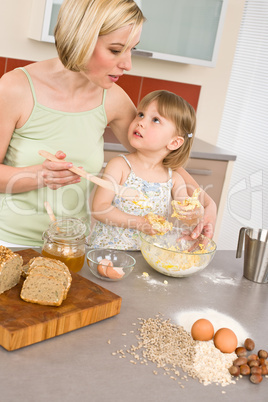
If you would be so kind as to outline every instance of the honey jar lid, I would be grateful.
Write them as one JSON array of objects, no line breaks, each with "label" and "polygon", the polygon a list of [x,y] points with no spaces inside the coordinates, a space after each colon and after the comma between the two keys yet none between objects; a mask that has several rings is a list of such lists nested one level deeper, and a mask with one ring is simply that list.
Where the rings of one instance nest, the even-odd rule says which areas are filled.
[{"label": "honey jar lid", "polygon": [[47,238],[51,241],[56,240],[68,240],[72,241],[77,240],[84,239],[87,228],[87,226],[81,219],[75,218],[71,218],[67,217],[50,223],[49,227],[43,236]]}]

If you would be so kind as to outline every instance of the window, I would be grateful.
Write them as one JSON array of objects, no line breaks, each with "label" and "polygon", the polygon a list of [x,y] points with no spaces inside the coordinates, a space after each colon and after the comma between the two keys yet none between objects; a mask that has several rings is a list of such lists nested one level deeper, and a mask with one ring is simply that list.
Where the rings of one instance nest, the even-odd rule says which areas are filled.
[{"label": "window", "polygon": [[256,228],[268,228],[268,22],[268,0],[246,0],[229,86],[217,145],[223,148],[228,149],[237,155],[232,175],[218,243],[218,249],[236,249],[239,229],[244,226]]}]

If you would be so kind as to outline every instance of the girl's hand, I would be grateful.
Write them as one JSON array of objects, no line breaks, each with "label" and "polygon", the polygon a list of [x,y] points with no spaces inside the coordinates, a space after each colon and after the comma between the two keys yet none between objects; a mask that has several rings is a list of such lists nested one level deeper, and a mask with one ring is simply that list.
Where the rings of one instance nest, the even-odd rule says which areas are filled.
[{"label": "girl's hand", "polygon": [[212,239],[216,222],[217,214],[217,208],[215,203],[210,197],[210,201],[209,203],[204,209],[204,215],[202,220],[194,229],[191,234],[191,236],[194,240],[196,238],[201,234],[202,234],[207,237]]},{"label": "girl's hand", "polygon": [[137,229],[145,234],[153,236],[154,235],[158,234],[158,232],[154,229],[153,229],[152,225],[151,225],[146,217],[147,216],[142,216],[144,217],[139,217],[139,221],[137,223]]},{"label": "girl's hand", "polygon": [[[202,233],[209,238],[213,237],[216,222],[217,212],[217,208],[215,203],[211,197],[204,191],[203,191],[200,198],[201,202],[205,209],[203,221],[198,224],[193,231],[191,237],[195,239]],[[179,175],[182,176],[187,187],[187,191],[191,197],[195,188],[200,187],[190,174],[184,169],[181,167],[176,170]],[[189,190],[193,190],[190,193]],[[175,196],[174,197],[175,200]]]},{"label": "girl's hand", "polygon": [[80,176],[77,175],[69,170],[68,169],[73,166],[70,162],[63,161],[67,155],[61,151],[57,151],[55,155],[59,160],[59,162],[52,162],[47,159],[43,162],[42,167],[42,171],[43,183],[49,188],[54,190],[66,185],[74,184],[80,182],[81,180]]}]

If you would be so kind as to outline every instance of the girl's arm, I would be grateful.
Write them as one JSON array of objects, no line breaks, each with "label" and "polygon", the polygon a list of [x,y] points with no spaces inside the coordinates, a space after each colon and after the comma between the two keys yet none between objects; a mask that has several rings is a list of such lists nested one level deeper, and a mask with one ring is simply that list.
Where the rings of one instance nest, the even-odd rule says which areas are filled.
[{"label": "girl's arm", "polygon": [[[215,224],[216,224],[217,213],[217,209],[216,204],[210,196],[206,192],[202,190],[199,197],[200,201],[204,208],[204,215],[203,219],[196,227],[191,234],[192,238],[197,238],[202,232],[206,237],[212,238],[214,233]],[[177,169],[177,173],[181,176],[184,181],[186,185],[188,196],[192,196],[194,190],[199,187],[198,183],[194,180],[192,176],[182,168]]]},{"label": "girl's arm", "polygon": [[[114,198],[114,192],[108,190],[100,187],[97,187],[92,203],[92,214],[95,219],[108,225],[134,229],[141,231],[147,234],[153,235],[157,233],[143,216],[138,216],[126,213],[118,209],[111,204]],[[128,173],[125,169],[129,169],[122,157],[116,157],[109,161],[106,167],[103,175],[103,179],[112,181],[118,184],[123,184]]]},{"label": "girl's arm", "polygon": [[184,199],[189,197],[189,194],[187,190],[187,185],[184,180],[182,176],[176,171],[173,171],[172,178],[173,183],[172,192],[172,198],[177,201],[183,201]]}]

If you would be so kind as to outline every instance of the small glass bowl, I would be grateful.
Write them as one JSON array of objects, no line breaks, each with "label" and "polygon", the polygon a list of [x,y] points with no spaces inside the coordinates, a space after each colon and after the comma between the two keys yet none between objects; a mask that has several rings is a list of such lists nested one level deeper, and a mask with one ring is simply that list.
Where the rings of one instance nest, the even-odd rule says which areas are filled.
[{"label": "small glass bowl", "polygon": [[125,252],[111,249],[92,249],[87,254],[87,263],[92,274],[96,276],[97,278],[108,281],[118,281],[123,279],[127,277],[132,271],[137,261],[130,255]]}]

